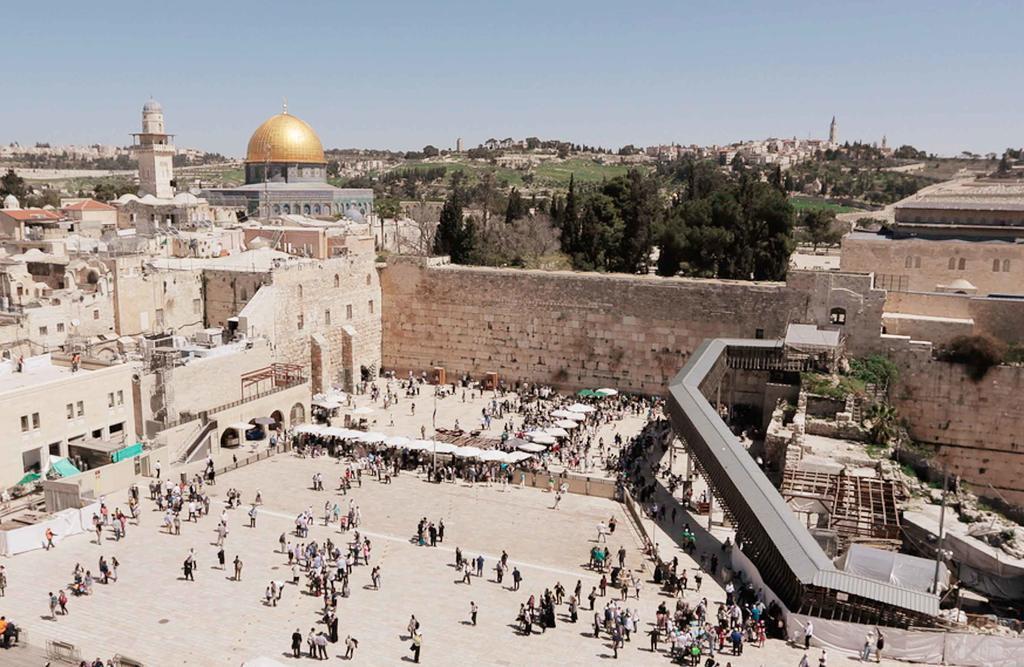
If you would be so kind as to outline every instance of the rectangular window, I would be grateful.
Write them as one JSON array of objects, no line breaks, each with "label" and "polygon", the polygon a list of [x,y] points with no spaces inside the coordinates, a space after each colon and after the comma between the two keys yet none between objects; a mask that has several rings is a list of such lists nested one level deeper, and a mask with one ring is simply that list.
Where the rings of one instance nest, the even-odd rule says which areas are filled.
[{"label": "rectangular window", "polygon": [[755,331],[755,338],[758,339],[763,339],[764,337],[764,329],[758,327]]},{"label": "rectangular window", "polygon": [[297,320],[297,326],[298,330],[302,330],[304,327],[304,318],[303,314],[299,314]]},{"label": "rectangular window", "polygon": [[201,311],[201,299],[193,299],[192,304],[194,314],[199,314]]},{"label": "rectangular window", "polygon": [[325,322],[326,326],[331,324],[331,314],[329,309],[325,310]]},{"label": "rectangular window", "polygon": [[46,336],[48,333],[48,327],[46,326],[40,326],[39,329],[39,335],[42,336]]},{"label": "rectangular window", "polygon": [[84,414],[84,402],[82,401],[77,401],[76,406],[77,417],[78,416],[83,416]]},{"label": "rectangular window", "polygon": [[122,432],[124,428],[124,421],[116,424],[112,424],[109,428],[109,432],[112,434]]},{"label": "rectangular window", "polygon": [[353,316],[353,309],[351,304],[346,305],[346,319],[347,319],[351,320]]},{"label": "rectangular window", "polygon": [[57,323],[56,328],[57,333],[62,333],[65,331],[65,327],[64,323]]},{"label": "rectangular window", "polygon": [[370,314],[374,313],[374,301],[369,299],[368,304]]},{"label": "rectangular window", "polygon": [[157,329],[162,329],[164,326],[164,309],[156,309],[155,314],[155,321]]},{"label": "rectangular window", "polygon": [[29,431],[29,416],[25,415],[21,417],[21,431],[25,432]]},{"label": "rectangular window", "polygon": [[100,312],[97,308],[97,310],[93,310],[93,319],[95,320],[99,320],[100,318]]},{"label": "rectangular window", "polygon": [[115,403],[115,395],[113,392],[109,392],[108,395],[108,407],[114,407]]},{"label": "rectangular window", "polygon": [[70,419],[74,418],[74,407],[72,403],[67,403],[66,408],[67,418]]},{"label": "rectangular window", "polygon": [[124,403],[124,395],[122,390],[118,390],[117,393],[117,404],[119,405],[123,405]]},{"label": "rectangular window", "polygon": [[33,430],[40,429],[40,416],[38,412],[34,412],[36,413],[32,413],[32,426]]}]

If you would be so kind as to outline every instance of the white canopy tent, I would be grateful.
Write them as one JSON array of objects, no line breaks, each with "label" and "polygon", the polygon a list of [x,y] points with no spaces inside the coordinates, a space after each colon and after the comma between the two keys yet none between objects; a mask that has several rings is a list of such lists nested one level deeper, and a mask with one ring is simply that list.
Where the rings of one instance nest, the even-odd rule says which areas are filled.
[{"label": "white canopy tent", "polygon": [[564,428],[558,427],[549,427],[544,429],[544,432],[548,435],[558,438],[565,438],[569,436],[569,433]]},{"label": "white canopy tent", "polygon": [[547,447],[541,444],[537,443],[527,442],[523,442],[517,446],[517,450],[518,449],[524,452],[538,453],[546,451]]},{"label": "white canopy tent", "polygon": [[544,433],[530,437],[531,441],[535,443],[546,445],[553,445],[557,443],[556,438],[550,435]]},{"label": "white canopy tent", "polygon": [[562,429],[571,430],[579,427],[578,421],[570,419],[561,419],[555,422],[555,426],[562,428]]},{"label": "white canopy tent", "polygon": [[457,457],[464,458],[479,458],[485,451],[473,446],[466,446],[464,447],[456,447],[452,454]]},{"label": "white canopy tent", "polygon": [[571,405],[567,411],[579,414],[587,414],[595,412],[597,410],[595,408],[589,405],[578,403]]}]

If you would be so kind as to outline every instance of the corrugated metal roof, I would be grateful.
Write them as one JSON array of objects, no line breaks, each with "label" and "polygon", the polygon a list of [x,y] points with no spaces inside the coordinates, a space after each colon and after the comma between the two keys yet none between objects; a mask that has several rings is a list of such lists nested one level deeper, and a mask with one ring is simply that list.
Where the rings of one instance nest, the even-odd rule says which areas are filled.
[{"label": "corrugated metal roof", "polygon": [[933,615],[938,612],[938,597],[840,572],[834,565],[755,462],[722,420],[700,389],[701,383],[730,347],[767,350],[783,348],[782,341],[739,339],[708,339],[701,344],[669,386],[670,399],[677,404],[684,418],[698,435],[734,489],[728,490],[729,502],[745,503],[757,521],[794,576],[804,585],[813,585],[884,602],[891,605]]}]

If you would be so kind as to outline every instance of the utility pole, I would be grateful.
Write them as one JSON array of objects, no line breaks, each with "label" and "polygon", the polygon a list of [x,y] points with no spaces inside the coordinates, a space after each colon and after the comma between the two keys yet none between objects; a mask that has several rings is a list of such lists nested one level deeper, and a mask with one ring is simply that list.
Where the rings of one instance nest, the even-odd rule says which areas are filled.
[{"label": "utility pole", "polygon": [[943,467],[943,490],[941,503],[939,527],[938,542],[936,549],[936,559],[933,583],[933,593],[938,595],[938,584],[942,553],[944,521],[944,517],[946,508],[946,501],[948,490],[948,473],[945,461]]}]

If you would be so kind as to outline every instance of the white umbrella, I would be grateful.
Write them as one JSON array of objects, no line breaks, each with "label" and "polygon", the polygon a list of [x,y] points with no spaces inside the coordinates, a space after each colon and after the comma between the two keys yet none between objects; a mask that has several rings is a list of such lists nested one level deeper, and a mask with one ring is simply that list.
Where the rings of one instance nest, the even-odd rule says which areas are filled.
[{"label": "white umbrella", "polygon": [[546,451],[547,447],[541,444],[535,443],[525,442],[518,445],[517,449],[527,452],[537,453],[541,452]]},{"label": "white umbrella", "polygon": [[440,454],[452,454],[459,448],[456,446],[446,442],[436,441],[417,441],[425,444],[424,450],[432,452],[435,451]]},{"label": "white umbrella", "polygon": [[472,446],[467,446],[465,447],[458,447],[452,452],[454,456],[462,458],[478,458],[485,452],[479,448]]},{"label": "white umbrella", "polygon": [[550,413],[551,416],[556,418],[563,419],[571,419],[576,417],[576,413],[573,413],[563,409],[556,409]]},{"label": "white umbrella", "polygon": [[365,415],[372,414],[374,410],[369,407],[364,406],[362,407],[355,408],[352,412],[353,415]]},{"label": "white umbrella", "polygon": [[365,432],[354,438],[364,443],[370,444],[381,443],[385,441],[387,437],[384,434],[375,432]]},{"label": "white umbrella", "polygon": [[527,438],[532,439],[535,437],[541,437],[549,435],[545,430],[541,429],[537,429],[530,431],[526,432],[525,435]]},{"label": "white umbrella", "polygon": [[480,461],[493,462],[508,462],[508,455],[500,450],[485,450],[479,457]]},{"label": "white umbrella", "polygon": [[532,442],[540,444],[549,445],[556,444],[556,439],[552,436],[545,434],[531,437]]},{"label": "white umbrella", "polygon": [[508,456],[508,461],[511,463],[517,463],[521,461],[526,460],[533,458],[533,454],[531,454],[521,451],[509,453]]},{"label": "white umbrella", "polygon": [[555,422],[555,425],[561,428],[569,430],[577,428],[579,425],[577,421],[569,419],[563,419]]},{"label": "white umbrella", "polygon": [[595,412],[595,408],[591,406],[583,404],[577,403],[569,407],[568,410],[575,413],[582,414],[586,414],[590,413]]},{"label": "white umbrella", "polygon": [[617,390],[610,388],[601,388],[596,390],[596,393],[600,394],[605,397],[615,396],[619,393]]},{"label": "white umbrella", "polygon": [[408,446],[412,442],[409,438],[402,436],[389,436],[384,439],[384,443],[389,446],[403,448]]},{"label": "white umbrella", "polygon": [[569,436],[569,433],[565,429],[558,427],[550,427],[545,429],[545,431],[548,435],[556,437],[564,438]]}]

